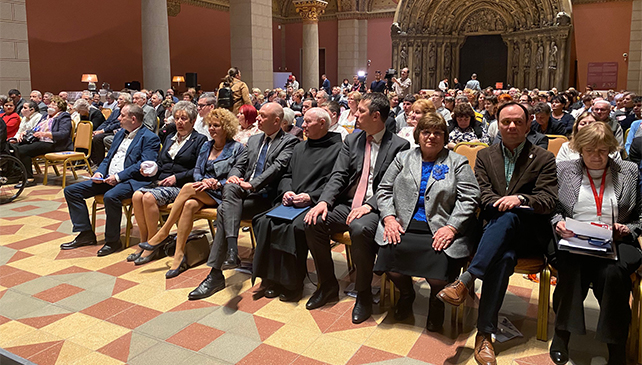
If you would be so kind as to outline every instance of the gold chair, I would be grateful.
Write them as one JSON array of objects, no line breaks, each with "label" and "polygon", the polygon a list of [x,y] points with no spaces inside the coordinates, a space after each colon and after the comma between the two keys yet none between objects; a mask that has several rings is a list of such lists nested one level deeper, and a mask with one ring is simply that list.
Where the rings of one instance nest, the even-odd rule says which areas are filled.
[{"label": "gold chair", "polygon": [[[49,166],[54,166],[62,164],[63,168],[63,177],[62,188],[66,188],[66,170],[70,167],[75,179],[78,179],[75,169],[76,166],[72,165],[72,161],[82,161],[82,165],[86,166],[90,175],[93,175],[88,159],[91,154],[91,149],[93,129],[92,124],[87,121],[81,121],[76,129],[76,134],[74,142],[74,151],[55,152],[44,154],[45,167],[43,185],[46,185],[48,180],[48,170]],[[88,151],[86,152],[79,152],[78,149],[83,149]]]},{"label": "gold chair", "polygon": [[105,119],[108,119],[112,113],[112,109],[108,108],[105,108],[101,110],[101,111]]},{"label": "gold chair", "polygon": [[[126,220],[125,248],[130,246],[131,231],[133,226],[132,219],[132,211],[133,207],[131,199],[124,199],[122,202],[123,210],[125,214]],[[92,204],[92,211],[91,222],[94,233],[96,229],[96,218],[97,210],[105,208],[97,208],[97,204],[104,205],[103,195],[96,195]]]},{"label": "gold chair", "polygon": [[630,128],[629,128],[625,131],[624,136],[624,142],[626,142],[627,141],[630,130]]},{"label": "gold chair", "polygon": [[[46,164],[46,160],[45,155],[39,155],[32,158],[32,165],[36,172],[36,174],[40,174],[43,172],[42,171],[40,167],[41,162]],[[72,118],[71,125],[71,131],[70,135],[73,141],[75,140],[76,130],[76,124],[77,124]],[[56,175],[56,176],[60,176],[60,174],[58,170],[56,165],[53,165],[54,171]],[[43,183],[46,184],[46,182]],[[45,178],[46,180],[46,175]]]},{"label": "gold chair", "polygon": [[563,143],[568,142],[568,138],[566,136],[560,135],[548,135],[547,133],[548,140],[549,138],[548,145],[548,151],[552,152],[556,157]]},{"label": "gold chair", "polygon": [[487,144],[480,142],[460,142],[454,147],[453,151],[466,157],[467,158],[472,169],[474,170],[475,166],[477,152],[489,146]]}]

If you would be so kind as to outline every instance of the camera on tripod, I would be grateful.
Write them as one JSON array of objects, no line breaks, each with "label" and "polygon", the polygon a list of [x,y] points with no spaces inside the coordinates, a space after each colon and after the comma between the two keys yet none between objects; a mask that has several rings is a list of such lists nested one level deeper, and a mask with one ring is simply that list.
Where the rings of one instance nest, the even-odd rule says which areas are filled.
[{"label": "camera on tripod", "polygon": [[389,68],[386,72],[384,79],[386,79],[387,82],[386,87],[387,90],[392,90],[393,83],[392,78],[396,78],[397,74],[397,73],[396,69],[392,68]]}]

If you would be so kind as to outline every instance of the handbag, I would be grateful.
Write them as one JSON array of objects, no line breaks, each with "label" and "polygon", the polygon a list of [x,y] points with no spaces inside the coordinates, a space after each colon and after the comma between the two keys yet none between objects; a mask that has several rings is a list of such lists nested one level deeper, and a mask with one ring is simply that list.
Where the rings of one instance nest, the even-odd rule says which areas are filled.
[{"label": "handbag", "polygon": [[[195,230],[188,236],[185,248],[185,253],[184,253],[188,267],[192,267],[197,266],[204,262],[208,259],[210,252],[210,243],[204,230]],[[176,240],[172,239],[165,247],[165,252],[168,256],[172,256],[175,254],[176,244]]]}]

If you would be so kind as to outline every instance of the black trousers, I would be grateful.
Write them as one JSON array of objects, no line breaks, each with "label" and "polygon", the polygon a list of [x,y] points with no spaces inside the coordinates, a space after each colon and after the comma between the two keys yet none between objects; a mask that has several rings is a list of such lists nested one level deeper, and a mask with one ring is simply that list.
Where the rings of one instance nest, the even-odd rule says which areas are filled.
[{"label": "black trousers", "polygon": [[94,164],[99,165],[104,160],[105,156],[105,145],[104,141],[105,137],[109,136],[113,136],[113,132],[106,132],[108,133],[103,133],[93,136],[92,140],[92,144],[91,159]]},{"label": "black trousers", "polygon": [[546,216],[509,211],[495,213],[486,226],[475,255],[469,267],[468,272],[483,280],[482,290],[479,304],[477,328],[481,333],[496,333],[497,329],[498,315],[506,293],[510,277],[513,273],[518,257],[542,255],[547,251],[544,242],[548,242],[552,237],[552,230]]},{"label": "black trousers", "polygon": [[214,268],[220,269],[225,257],[227,250],[227,238],[237,238],[241,220],[251,219],[256,215],[265,211],[271,208],[271,199],[261,194],[252,193],[236,184],[225,184],[223,188],[222,201],[218,208],[216,226],[217,228],[207,265]]},{"label": "black trousers", "polygon": [[561,250],[558,254],[558,282],[553,297],[553,308],[556,314],[555,328],[581,335],[586,334],[584,308],[584,301],[592,284],[593,292],[600,305],[600,309],[596,333],[596,339],[602,342],[612,344],[625,344],[628,336],[628,331],[631,320],[631,309],[629,305],[629,300],[632,284],[629,276],[642,264],[642,254],[639,248],[631,244],[621,243],[618,247],[618,261],[573,254]]},{"label": "black trousers", "polygon": [[320,286],[326,287],[338,284],[334,271],[334,267],[330,245],[330,239],[332,234],[348,231],[350,232],[353,261],[356,267],[356,277],[355,290],[360,291],[370,291],[373,275],[373,269],[378,247],[374,240],[379,218],[378,213],[371,212],[353,221],[347,226],[346,221],[352,207],[343,204],[339,204],[329,211],[325,221],[319,216],[315,225],[306,225],[305,232],[307,243],[314,260]]},{"label": "black trousers", "polygon": [[41,141],[37,141],[30,144],[11,144],[11,148],[15,150],[15,156],[22,162],[26,169],[28,179],[29,178],[33,178],[33,175],[31,159],[37,156],[52,152],[54,152],[54,143],[43,142]]}]

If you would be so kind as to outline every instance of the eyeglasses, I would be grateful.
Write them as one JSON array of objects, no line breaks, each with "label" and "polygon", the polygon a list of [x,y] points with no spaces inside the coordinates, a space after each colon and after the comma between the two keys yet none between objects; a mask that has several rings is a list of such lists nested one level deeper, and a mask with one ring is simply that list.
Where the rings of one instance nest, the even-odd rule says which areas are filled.
[{"label": "eyeglasses", "polygon": [[209,106],[213,104],[197,104],[197,109],[203,108]]},{"label": "eyeglasses", "polygon": [[523,126],[526,122],[523,120],[511,120],[503,119],[505,120],[501,120],[500,123],[505,126],[509,126],[512,122],[513,123],[517,126]]},{"label": "eyeglasses", "polygon": [[442,131],[435,131],[423,130],[420,132],[422,136],[428,137],[431,135],[438,138],[444,136],[444,132]]}]

